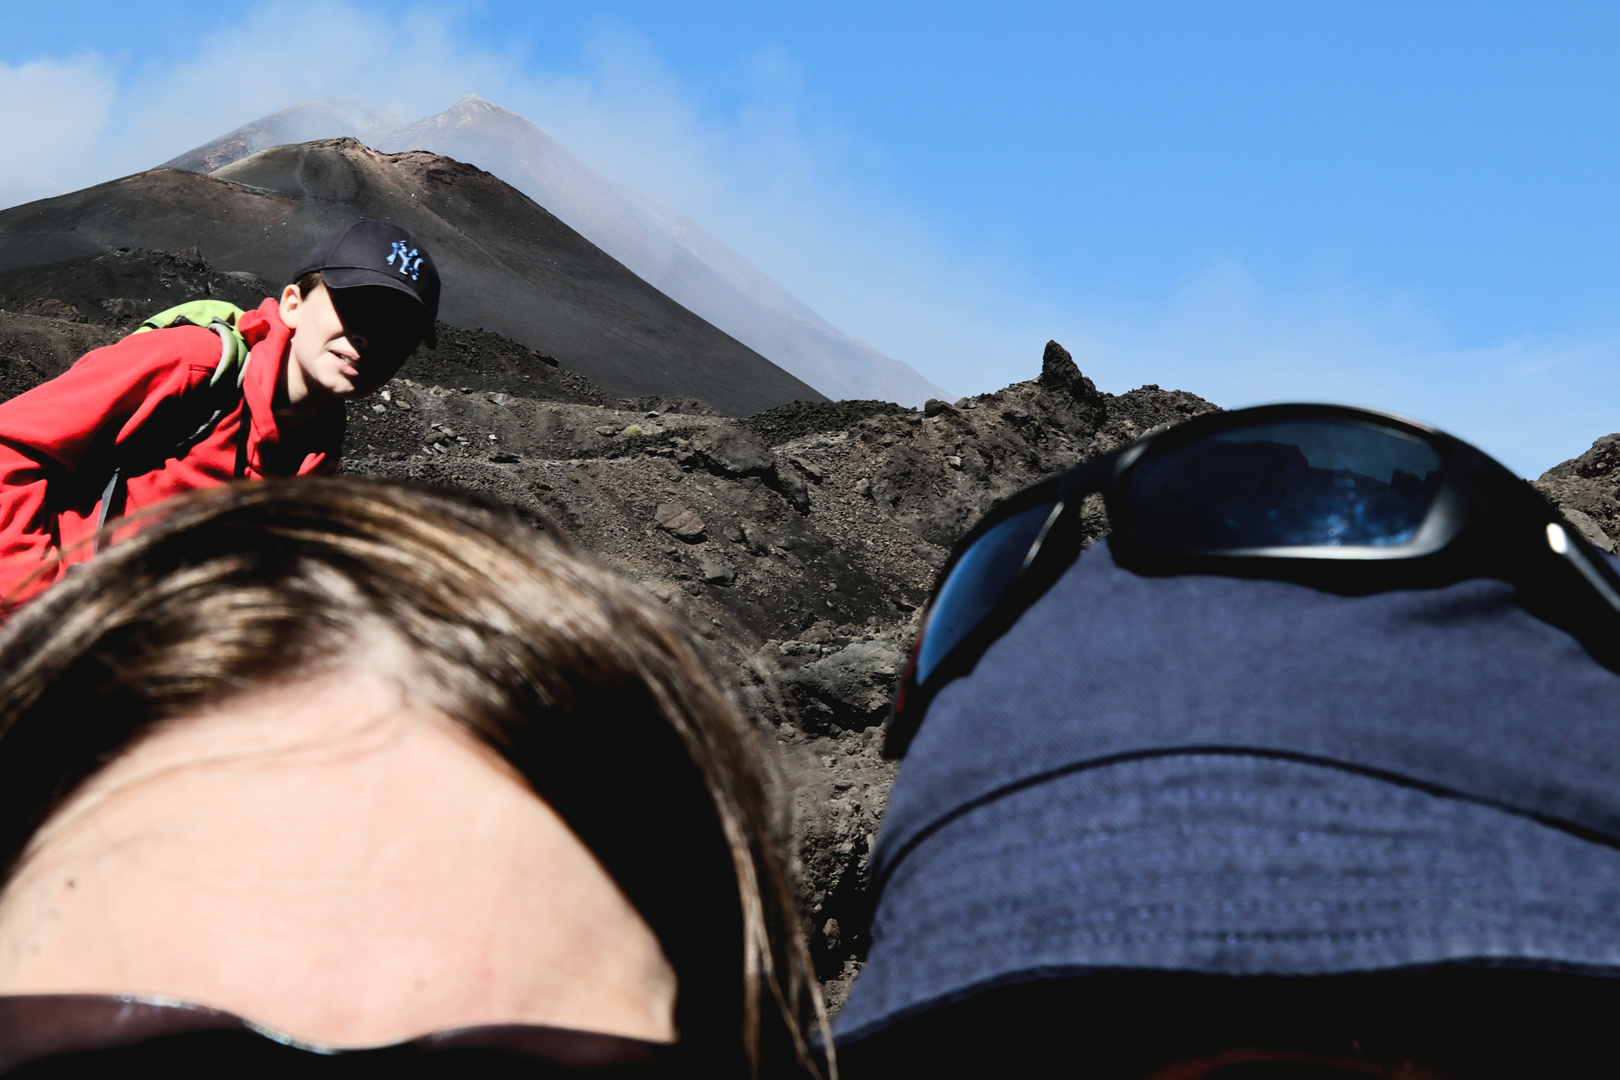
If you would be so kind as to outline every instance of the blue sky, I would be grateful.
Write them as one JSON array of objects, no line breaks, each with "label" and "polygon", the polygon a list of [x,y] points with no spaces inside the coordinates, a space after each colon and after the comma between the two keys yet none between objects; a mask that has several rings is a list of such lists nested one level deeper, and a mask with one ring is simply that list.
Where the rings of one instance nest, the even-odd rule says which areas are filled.
[{"label": "blue sky", "polygon": [[1225,406],[1307,397],[1394,408],[1441,425],[1533,476],[1620,424],[1620,6],[1590,3],[680,3],[375,3],[366,1],[67,3],[6,6],[0,17],[0,144],[19,148],[0,169],[0,202],[73,188],[156,163],[249,119],[321,92],[351,97],[416,118],[473,92],[527,115],[602,173],[681,207],[835,322],[957,393],[981,392],[1035,374],[1046,338],[1060,339],[1104,389],[1120,392],[1148,381],[1193,391]]}]

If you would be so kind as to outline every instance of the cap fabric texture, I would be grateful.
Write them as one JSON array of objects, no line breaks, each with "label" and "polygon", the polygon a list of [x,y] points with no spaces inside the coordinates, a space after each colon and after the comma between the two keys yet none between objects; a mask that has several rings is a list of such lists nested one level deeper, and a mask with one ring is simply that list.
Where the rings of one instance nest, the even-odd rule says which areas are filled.
[{"label": "cap fabric texture", "polygon": [[1321,975],[1461,962],[1545,966],[1620,975],[1620,677],[1595,663],[1573,638],[1525,613],[1508,584],[1481,578],[1442,588],[1345,597],[1290,583],[1203,575],[1148,577],[1119,568],[1100,544],[1089,549],[965,675],[940,691],[901,766],[872,862],[878,897],[868,959],[834,1028],[840,1042],[854,1042],[905,1018],[1004,984],[1102,969],[1170,970],[1221,975]]},{"label": "cap fabric texture", "polygon": [[425,316],[424,338],[430,347],[436,345],[434,326],[439,304],[440,280],[433,260],[408,229],[390,222],[362,221],[323,237],[305,256],[293,276],[294,280],[318,271],[329,288],[340,289],[358,286],[384,286],[410,295],[423,307]]}]

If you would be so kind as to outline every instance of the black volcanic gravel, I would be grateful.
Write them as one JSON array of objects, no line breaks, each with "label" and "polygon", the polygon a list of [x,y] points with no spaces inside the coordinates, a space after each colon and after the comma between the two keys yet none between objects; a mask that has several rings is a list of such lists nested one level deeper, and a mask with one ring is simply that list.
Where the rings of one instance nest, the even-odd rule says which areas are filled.
[{"label": "black volcanic gravel", "polygon": [[915,411],[890,402],[857,399],[832,402],[794,401],[742,418],[741,425],[757,433],[771,446],[780,445],[794,439],[819,433],[849,429],[862,420],[875,416],[905,413]]}]

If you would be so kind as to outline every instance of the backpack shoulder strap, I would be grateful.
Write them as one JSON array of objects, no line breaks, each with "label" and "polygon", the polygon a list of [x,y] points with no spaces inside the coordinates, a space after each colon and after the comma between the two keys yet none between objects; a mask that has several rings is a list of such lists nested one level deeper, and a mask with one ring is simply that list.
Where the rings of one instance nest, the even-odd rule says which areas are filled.
[{"label": "backpack shoulder strap", "polygon": [[[185,395],[186,407],[179,410],[180,422],[174,432],[154,433],[136,441],[148,457],[177,458],[208,436],[225,416],[246,400],[240,392],[251,350],[237,328],[237,320],[244,314],[242,309],[223,301],[201,300],[179,305],[154,315],[141,324],[134,334],[185,325],[205,326],[220,336],[221,353],[207,387],[200,386]],[[122,512],[129,469],[146,464],[119,455],[103,492],[98,512],[96,549],[99,553],[106,541],[100,530],[110,518]],[[245,473],[248,418],[244,417],[237,448],[235,474],[239,480]]]},{"label": "backpack shoulder strap", "polygon": [[136,334],[183,325],[206,326],[220,335],[222,343],[221,356],[209,385],[216,388],[228,380],[234,379],[234,385],[240,388],[251,351],[236,326],[244,311],[233,304],[217,300],[198,300],[175,306],[148,318],[132,333]]}]

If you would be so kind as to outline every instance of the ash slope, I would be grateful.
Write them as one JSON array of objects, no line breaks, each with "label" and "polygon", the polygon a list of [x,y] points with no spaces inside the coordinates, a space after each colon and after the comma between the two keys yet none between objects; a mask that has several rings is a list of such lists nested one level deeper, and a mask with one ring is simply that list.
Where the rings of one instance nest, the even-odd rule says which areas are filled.
[{"label": "ash slope", "polygon": [[475,164],[521,190],[656,288],[822,392],[839,398],[878,397],[913,405],[947,394],[907,365],[886,356],[867,343],[845,335],[749,261],[672,206],[605,180],[529,120],[470,94],[440,113],[404,127],[397,117],[332,97],[311,99],[255,120],[167,162],[163,166],[210,173],[268,146],[349,135],[383,151],[425,150]]},{"label": "ash slope", "polygon": [[326,232],[365,217],[407,224],[432,249],[446,283],[440,317],[456,327],[486,329],[523,343],[616,394],[673,394],[699,397],[740,416],[792,400],[824,400],[820,393],[665,296],[522,194],[489,174],[454,160],[426,153],[380,154],[346,138],[265,149],[206,176],[162,168],[0,213],[0,272],[35,268],[120,247],[176,251],[195,247],[218,271],[248,273],[273,283],[287,281],[301,255]]},{"label": "ash slope", "polygon": [[[1097,392],[1058,345],[1048,345],[1040,379],[921,412],[878,401],[791,403],[738,421],[688,397],[618,398],[494,333],[442,329],[439,349],[419,353],[382,396],[352,404],[344,469],[479,490],[553,521],[582,547],[672,608],[734,666],[765,722],[767,741],[793,795],[792,843],[818,968],[836,1005],[865,950],[866,892],[862,876],[895,770],[878,753],[881,724],[917,613],[954,539],[994,502],[1030,481],[1213,406],[1190,394],[1148,386],[1119,397]],[[58,372],[86,348],[111,342],[159,307],[232,287],[199,254],[109,252],[51,271],[52,295],[0,296],[0,397],[10,396]],[[147,308],[116,291],[154,279],[166,294]],[[13,291],[18,279],[0,274],[0,292]]]}]

